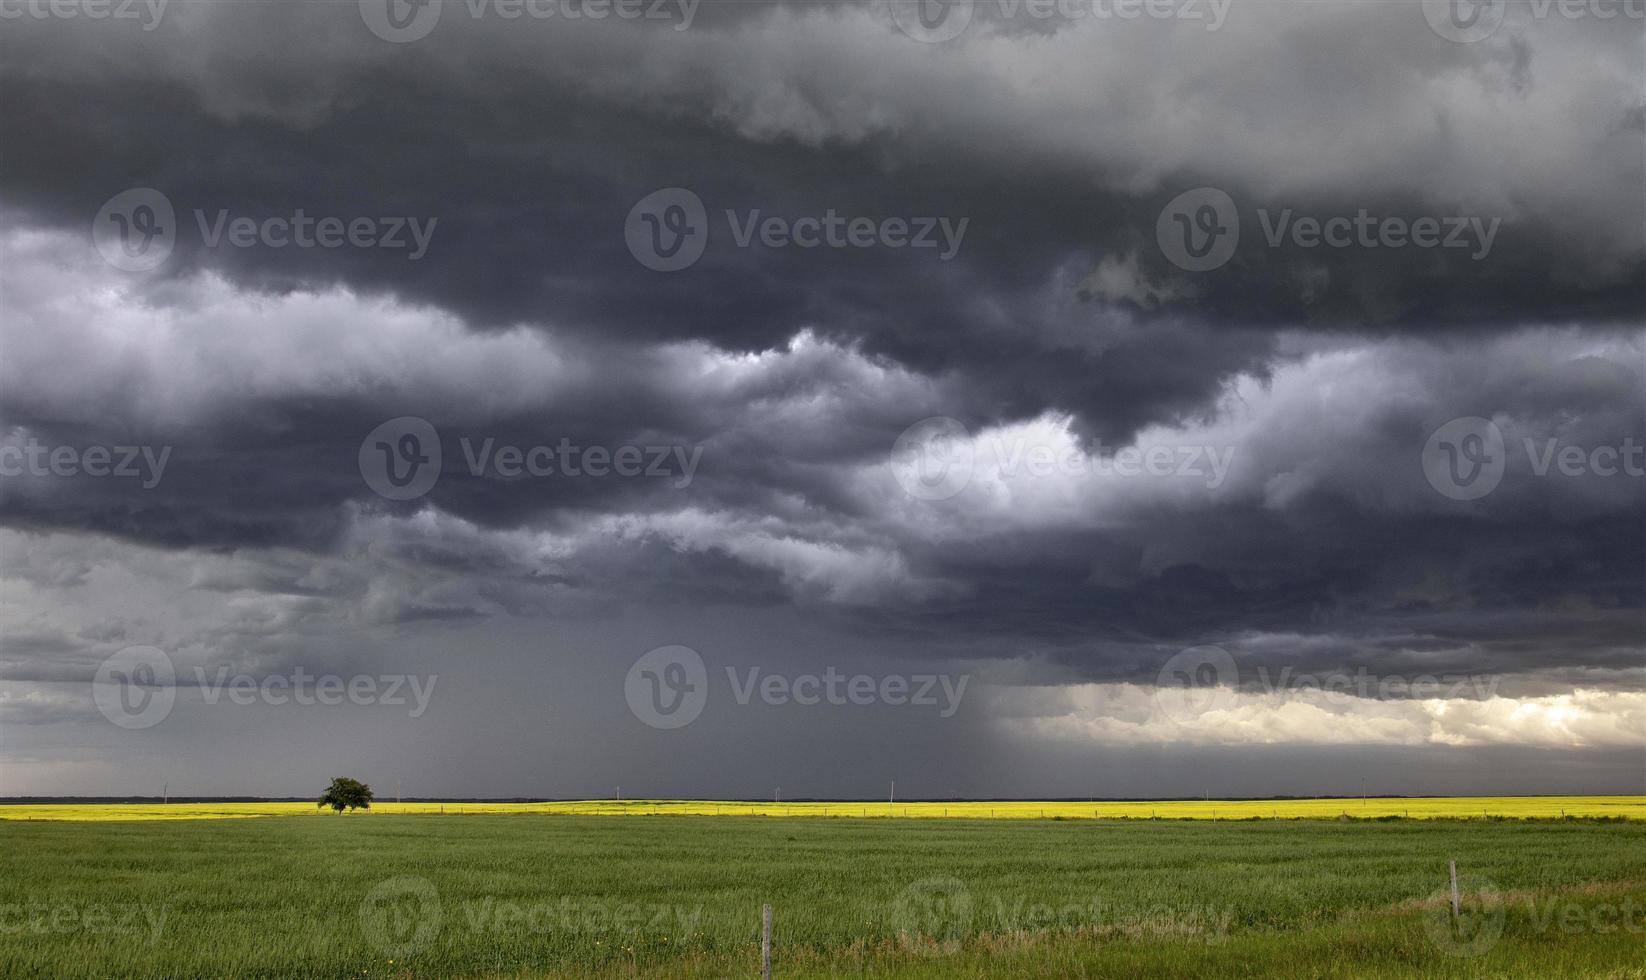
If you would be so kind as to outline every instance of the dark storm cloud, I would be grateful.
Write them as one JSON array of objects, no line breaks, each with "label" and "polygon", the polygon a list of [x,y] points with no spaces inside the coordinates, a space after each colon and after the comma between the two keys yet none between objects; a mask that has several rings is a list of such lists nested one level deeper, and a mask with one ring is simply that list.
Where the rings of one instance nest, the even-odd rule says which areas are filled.
[{"label": "dark storm cloud", "polygon": [[[1071,205],[1067,188],[1080,178],[1070,171],[1011,176],[980,168],[963,178],[934,179],[932,161],[913,161],[892,174],[865,149],[824,153],[787,146],[751,145],[733,136],[611,107],[572,91],[478,106],[415,74],[350,86],[359,107],[303,128],[299,150],[285,126],[212,120],[174,89],[158,87],[110,102],[107,90],[65,92],[60,83],[6,85],[20,110],[3,113],[22,151],[9,171],[14,205],[32,219],[82,227],[115,188],[163,187],[180,214],[180,242],[167,273],[211,267],[252,288],[277,290],[335,282],[449,308],[480,328],[526,322],[639,342],[701,339],[732,350],[768,350],[807,327],[926,372],[963,372],[973,381],[978,416],[1018,419],[1051,407],[1079,412],[1091,428],[1117,438],[1144,421],[1195,408],[1229,372],[1259,369],[1269,348],[1263,333],[1237,325],[1214,331],[1179,324],[1097,350],[1072,347],[1064,338],[1101,332],[1138,315],[1080,299],[1075,285],[1140,216],[1140,209],[1098,192]],[[831,208],[843,216],[940,216],[969,222],[961,250],[947,264],[917,250],[738,249],[721,213],[816,216]],[[419,262],[385,249],[203,248],[194,210],[256,216],[290,214],[300,207],[310,215],[401,216],[437,221],[429,251]],[[653,188],[692,187],[709,207],[713,241],[701,262],[681,275],[664,276],[642,267],[628,252],[621,233],[628,208]],[[86,173],[90,163],[152,159],[154,170]],[[81,108],[72,118],[49,109],[65,96]],[[1004,366],[995,354],[1004,342],[1022,353]],[[187,163],[167,154],[180,144],[195,148]],[[132,121],[132,111],[160,117],[152,128]]]},{"label": "dark storm cloud", "polygon": [[[1646,576],[1642,574],[1643,478],[1538,475],[1534,456],[1550,447],[1629,447],[1646,464],[1645,376],[1638,330],[1613,333],[1623,344],[1605,358],[1560,349],[1581,335],[1540,333],[1488,343],[1390,346],[1354,365],[1285,368],[1268,396],[1279,410],[1254,408],[1250,440],[1235,432],[1206,430],[1207,439],[1234,452],[1229,480],[1191,507],[1155,500],[1078,532],[1065,523],[1025,531],[997,512],[995,529],[961,504],[967,497],[932,505],[980,530],[963,538],[927,543],[913,563],[973,584],[963,599],[925,603],[923,614],[943,617],[955,632],[1005,629],[1037,637],[1095,678],[1147,677],[1182,646],[1215,642],[1246,651],[1250,667],[1284,662],[1348,668],[1373,661],[1396,673],[1429,663],[1459,669],[1469,662],[1503,673],[1576,663],[1616,668],[1638,665]],[[1429,486],[1415,460],[1428,432],[1450,417],[1506,412],[1513,454],[1501,487],[1484,500],[1452,508]],[[1321,642],[1251,642],[1270,634],[1315,635]]]},{"label": "dark storm cloud", "polygon": [[[168,453],[163,479],[8,474],[0,489],[17,605],[0,661],[9,682],[77,683],[116,645],[156,641],[190,664],[380,666],[420,640],[476,656],[450,735],[492,707],[485,676],[531,678],[543,703],[613,721],[567,692],[650,646],[677,641],[797,669],[846,648],[866,661],[994,663],[1050,684],[1147,683],[1184,646],[1224,645],[1249,685],[1261,669],[1505,675],[1529,693],[1640,689],[1646,482],[1630,476],[1540,476],[1517,454],[1500,488],[1482,501],[1449,501],[1426,482],[1419,456],[1430,433],[1455,417],[1493,418],[1510,439],[1583,448],[1646,445],[1641,24],[1511,21],[1496,38],[1460,46],[1434,34],[1413,4],[1237,4],[1224,26],[996,18],[987,8],[957,42],[925,45],[900,34],[881,5],[704,3],[691,23],[510,21],[448,3],[429,37],[399,45],[376,38],[349,4],[175,4],[155,31],[27,19],[0,24],[0,204],[6,215],[0,445],[144,447]],[[900,432],[928,416],[952,417],[971,436],[1101,454],[1147,439],[1231,452],[1226,482],[1029,478],[987,470],[951,500],[917,500],[885,466]],[[957,250],[738,247],[725,214],[964,220]],[[469,474],[465,455],[487,439],[497,446],[662,446],[696,460],[688,480]],[[209,245],[198,222],[293,215],[409,220],[429,230],[426,250]],[[93,217],[117,192],[159,188],[177,210],[178,242],[166,265],[148,274],[112,270],[86,242]],[[667,186],[696,192],[712,229],[703,257],[685,271],[657,273],[631,255],[623,225],[636,201]],[[372,493],[358,463],[363,439],[385,420],[411,415],[438,430],[445,468],[426,496],[395,502]],[[948,767],[931,791],[1002,795],[1020,760],[973,725],[948,733],[879,719],[846,742],[860,756],[903,739],[935,759],[949,734],[983,761],[978,774]],[[1200,186],[1228,194],[1241,244],[1216,269],[1187,271],[1156,240],[1173,199]],[[1458,230],[1464,248],[1318,244],[1295,223],[1365,218]],[[7,703],[8,719],[39,728],[85,715],[85,705],[47,692]],[[706,786],[631,740],[614,751],[663,790]],[[839,731],[801,717],[783,723],[781,746],[747,756],[756,769]],[[855,793],[866,772],[814,759],[817,793]],[[708,758],[747,738],[725,718],[692,743]],[[544,655],[526,623],[573,631],[580,643]],[[508,685],[520,717],[541,708]]]},{"label": "dark storm cloud", "polygon": [[[1479,86],[1500,138],[1566,97],[1573,38],[1540,36],[1507,78],[1491,56],[1436,39],[1412,9],[1349,21],[1383,36],[1395,57],[1375,60],[1304,11],[1264,12],[1213,36],[1158,24],[1087,32],[1093,54],[1111,54],[1133,38],[1209,52],[1264,51],[1289,31],[1303,51],[1296,105],[1260,103],[1282,123],[1273,153],[1290,175],[1232,160],[1222,172],[1186,158],[1137,188],[1106,145],[1133,132],[1096,94],[1061,117],[1021,101],[980,59],[959,69],[860,10],[778,6],[706,20],[682,35],[647,24],[521,25],[449,11],[438,35],[399,46],[373,38],[350,9],[210,6],[177,12],[189,36],[161,31],[117,43],[102,59],[71,68],[67,53],[110,44],[107,34],[50,24],[15,32],[3,113],[9,145],[7,199],[29,218],[79,230],[114,191],[143,184],[165,190],[181,213],[391,215],[439,219],[429,256],[417,263],[390,249],[202,249],[191,217],[168,272],[213,266],[258,289],[335,282],[438,304],[480,327],[526,322],[648,341],[700,338],[734,350],[767,350],[808,326],[927,371],[972,375],[980,416],[1010,420],[1051,408],[1077,412],[1090,430],[1113,437],[1200,404],[1230,372],[1256,369],[1269,352],[1258,328],[1278,323],[1373,325],[1433,332],[1553,316],[1620,317],[1642,306],[1640,226],[1605,220],[1639,183],[1639,98],[1565,104],[1605,167],[1558,202],[1535,198],[1554,175],[1466,147],[1439,104],[1433,121],[1397,122],[1377,113],[1377,93],[1416,102],[1442,85]],[[724,209],[778,215],[947,216],[970,221],[963,247],[948,264],[911,249],[735,249],[720,214]],[[1279,216],[1469,217],[1502,223],[1487,257],[1456,249],[1266,247],[1256,210]],[[683,275],[657,276],[627,254],[620,228],[631,204],[665,185],[696,190],[717,227],[705,258]],[[1170,266],[1154,241],[1155,220],[1175,192],[1209,182],[1230,192],[1243,213],[1243,246],[1228,266],[1197,277]],[[1206,89],[1221,65],[1199,70],[1162,65],[1188,105],[1222,129],[1271,94]],[[1345,138],[1316,128],[1327,117],[1369,142],[1378,134],[1410,147],[1401,164],[1366,182],[1319,145]],[[1100,333],[1109,322],[1169,315],[1199,328],[1153,332],[1141,345],[1084,350],[1062,338]],[[1138,288],[1096,297],[1081,280],[1102,261],[1134,261]],[[883,90],[821,69],[819,49],[850,63],[884,58]],[[1018,130],[1052,144],[1061,129],[1076,134],[1054,153],[1013,155],[985,136]],[[305,55],[264,52],[269,37],[308,41],[324,32],[331,42]],[[634,52],[657,58],[647,71],[615,74],[601,57]],[[1603,36],[1602,62],[1632,71],[1639,52]],[[1196,140],[1195,122],[1145,126],[1152,140]],[[953,87],[897,85],[927,70]],[[490,85],[475,65],[490,65],[512,84]],[[794,63],[773,69],[766,52],[796,54]],[[247,55],[231,63],[202,54],[214,48]],[[1002,342],[1017,353],[999,370]],[[987,31],[977,47],[1007,42]]]}]

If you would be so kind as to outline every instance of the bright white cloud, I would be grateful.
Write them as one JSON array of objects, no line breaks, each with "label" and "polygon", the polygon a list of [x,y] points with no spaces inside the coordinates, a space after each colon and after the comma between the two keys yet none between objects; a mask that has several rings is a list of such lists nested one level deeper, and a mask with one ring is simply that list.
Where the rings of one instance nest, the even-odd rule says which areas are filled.
[{"label": "bright white cloud", "polygon": [[1080,684],[1057,687],[991,689],[990,709],[1002,729],[1020,737],[1111,744],[1184,743],[1206,745],[1310,745],[1455,746],[1512,745],[1578,749],[1582,748],[1646,746],[1646,692],[1580,689],[1541,697],[1438,697],[1418,699],[1367,699],[1317,687],[1256,693],[1221,690],[1206,699],[1208,710],[1186,711],[1171,689],[1129,684]]}]

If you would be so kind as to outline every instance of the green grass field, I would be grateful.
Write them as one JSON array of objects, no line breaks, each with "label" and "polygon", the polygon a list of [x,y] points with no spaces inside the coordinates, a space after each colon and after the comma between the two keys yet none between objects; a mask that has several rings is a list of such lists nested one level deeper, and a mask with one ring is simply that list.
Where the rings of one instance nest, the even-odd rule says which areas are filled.
[{"label": "green grass field", "polygon": [[[340,817],[126,822],[0,821],[0,975],[8,977],[758,976],[759,906],[775,906],[774,976],[995,977],[1646,977],[1646,824],[1638,822],[1350,821],[758,820],[744,818],[360,814]],[[1445,893],[1449,858],[1458,859],[1464,916],[1454,927]]]}]

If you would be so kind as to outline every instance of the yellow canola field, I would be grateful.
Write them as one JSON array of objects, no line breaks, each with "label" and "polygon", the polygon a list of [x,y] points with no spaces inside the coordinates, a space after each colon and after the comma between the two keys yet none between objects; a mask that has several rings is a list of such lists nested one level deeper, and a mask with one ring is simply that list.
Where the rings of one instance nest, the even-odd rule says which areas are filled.
[{"label": "yellow canola field", "polygon": [[[446,814],[708,815],[784,817],[1029,819],[1051,818],[1272,819],[1409,817],[1415,819],[1502,817],[1516,818],[1611,817],[1646,820],[1646,796],[1566,796],[1552,797],[1366,798],[1248,801],[1085,802],[1060,801],[861,803],[827,802],[783,803],[670,800],[602,800],[516,803],[454,802],[375,802],[370,810],[343,815],[345,819],[367,819],[376,814]],[[48,820],[71,821],[209,819],[284,816],[338,817],[307,802],[257,802],[245,803],[0,804],[0,820]]]}]

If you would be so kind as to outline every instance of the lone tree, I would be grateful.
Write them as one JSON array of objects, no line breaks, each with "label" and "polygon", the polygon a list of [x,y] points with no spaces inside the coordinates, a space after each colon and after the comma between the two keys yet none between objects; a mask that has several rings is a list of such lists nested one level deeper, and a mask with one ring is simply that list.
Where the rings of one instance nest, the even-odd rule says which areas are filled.
[{"label": "lone tree", "polygon": [[317,807],[330,807],[341,814],[346,809],[369,809],[374,793],[368,785],[347,777],[333,778],[332,783],[318,799]]}]

